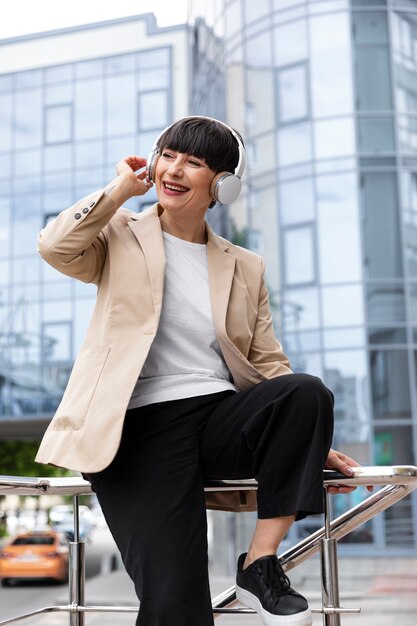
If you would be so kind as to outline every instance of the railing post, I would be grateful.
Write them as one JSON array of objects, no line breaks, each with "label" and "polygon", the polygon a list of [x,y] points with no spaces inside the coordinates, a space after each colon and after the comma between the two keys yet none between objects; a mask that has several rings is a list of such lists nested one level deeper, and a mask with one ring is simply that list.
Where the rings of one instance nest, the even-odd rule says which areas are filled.
[{"label": "railing post", "polygon": [[[337,556],[337,540],[331,538],[331,519],[330,500],[327,487],[325,485],[324,490],[324,520],[325,524],[324,531],[324,536],[321,540],[320,544],[321,564],[322,599],[323,609],[330,608],[328,609],[340,608],[339,587]],[[323,622],[324,626],[340,626],[341,622],[341,618],[340,613],[327,613],[323,611]]]},{"label": "railing post", "polygon": [[74,525],[74,541],[70,543],[69,566],[69,604],[75,609],[69,615],[69,626],[84,626],[84,612],[75,610],[80,605],[84,605],[85,601],[85,543],[80,541],[79,526],[79,496],[74,494],[73,499]]}]

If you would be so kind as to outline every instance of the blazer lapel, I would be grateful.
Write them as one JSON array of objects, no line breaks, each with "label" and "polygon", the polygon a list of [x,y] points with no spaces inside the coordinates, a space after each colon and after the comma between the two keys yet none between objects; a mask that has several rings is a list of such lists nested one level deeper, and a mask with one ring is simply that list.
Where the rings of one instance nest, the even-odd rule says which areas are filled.
[{"label": "blazer lapel", "polygon": [[159,318],[161,312],[164,284],[165,267],[166,261],[160,223],[158,215],[158,204],[156,204],[147,211],[131,218],[128,224],[139,243],[143,251],[147,263],[156,315]]},{"label": "blazer lapel", "polygon": [[[227,252],[229,245],[214,233],[210,226],[206,224],[208,239],[207,251],[210,291],[213,319],[217,336],[227,341],[226,322],[227,309],[234,275],[236,260],[234,256]],[[143,251],[148,268],[156,314],[159,318],[163,296],[165,266],[166,262],[163,241],[158,213],[158,203],[145,212],[133,216],[128,223]]]},{"label": "blazer lapel", "polygon": [[227,340],[226,323],[226,318],[229,299],[233,280],[236,261],[235,257],[227,252],[229,245],[215,234],[212,230],[210,226],[206,224],[208,239],[207,249],[209,282],[213,319],[217,336]]}]

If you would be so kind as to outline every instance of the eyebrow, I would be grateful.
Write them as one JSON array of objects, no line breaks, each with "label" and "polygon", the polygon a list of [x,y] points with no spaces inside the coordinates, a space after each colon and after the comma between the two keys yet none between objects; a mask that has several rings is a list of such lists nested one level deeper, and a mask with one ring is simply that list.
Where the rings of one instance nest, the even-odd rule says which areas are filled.
[{"label": "eyebrow", "polygon": [[192,154],[187,153],[183,153],[176,149],[170,148],[166,146],[161,149],[161,154],[165,151],[175,152],[176,153],[185,154],[189,157],[192,158],[197,161],[203,166],[209,167],[203,157],[198,157]]}]

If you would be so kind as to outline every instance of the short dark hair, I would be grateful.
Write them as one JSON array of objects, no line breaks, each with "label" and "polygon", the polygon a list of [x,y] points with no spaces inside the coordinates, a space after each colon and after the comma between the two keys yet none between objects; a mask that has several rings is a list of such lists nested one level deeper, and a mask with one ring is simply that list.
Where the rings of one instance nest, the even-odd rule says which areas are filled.
[{"label": "short dark hair", "polygon": [[225,171],[233,173],[238,165],[239,157],[239,149],[237,140],[227,128],[217,121],[209,118],[192,116],[181,119],[168,128],[157,142],[158,149],[168,148],[183,153],[192,155],[205,161],[209,168],[217,173]]}]

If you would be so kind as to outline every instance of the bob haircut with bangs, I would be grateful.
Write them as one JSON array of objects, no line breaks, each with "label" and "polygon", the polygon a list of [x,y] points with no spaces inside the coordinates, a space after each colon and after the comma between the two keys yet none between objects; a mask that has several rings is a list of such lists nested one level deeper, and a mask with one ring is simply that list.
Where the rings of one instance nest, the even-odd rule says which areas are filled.
[{"label": "bob haircut with bangs", "polygon": [[228,129],[217,121],[202,117],[191,117],[181,119],[168,128],[158,140],[157,146],[160,151],[166,148],[182,153],[188,154],[204,160],[208,167],[213,170],[216,174],[224,171],[234,173],[239,159],[239,147],[236,139]]}]

